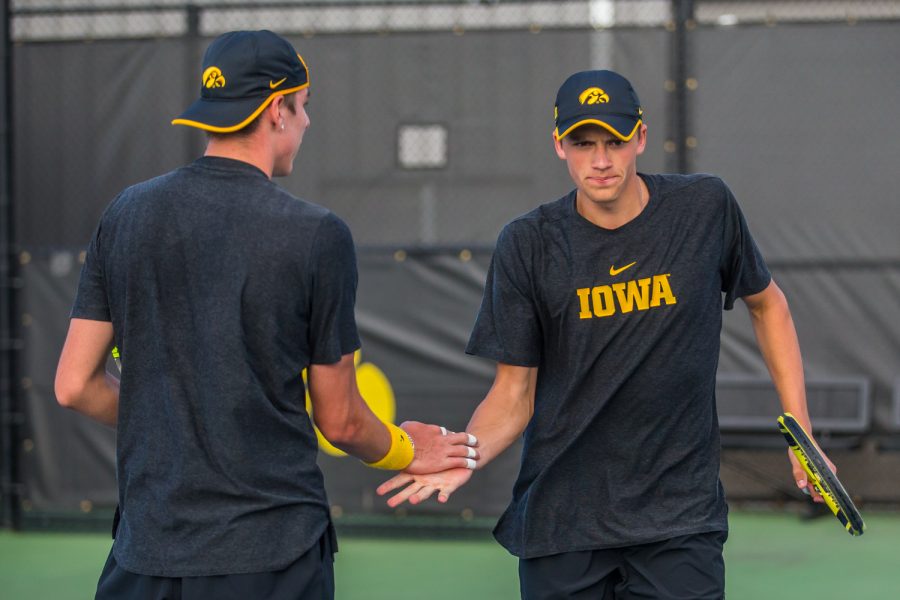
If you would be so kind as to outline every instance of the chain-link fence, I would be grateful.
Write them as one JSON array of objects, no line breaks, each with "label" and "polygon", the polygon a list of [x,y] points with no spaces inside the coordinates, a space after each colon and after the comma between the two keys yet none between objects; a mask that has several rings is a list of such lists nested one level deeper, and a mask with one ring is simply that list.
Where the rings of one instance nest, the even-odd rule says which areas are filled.
[{"label": "chain-link fence", "polygon": [[[613,68],[629,75],[642,98],[651,139],[641,167],[647,171],[709,170],[697,128],[709,121],[697,111],[710,78],[702,71],[708,40],[727,46],[735,41],[782,37],[785,44],[812,22],[841,35],[881,24],[890,30],[900,15],[899,2],[674,2],[667,0],[524,2],[375,2],[95,1],[39,0],[13,2],[12,34],[15,44],[16,157],[41,156],[40,161],[19,160],[16,175],[20,240],[29,246],[83,245],[102,207],[124,186],[167,170],[202,152],[203,134],[169,126],[167,122],[197,95],[196,67],[210,37],[231,29],[269,28],[290,37],[311,66],[313,82],[312,125],[294,176],[283,182],[292,192],[332,208],[349,222],[360,245],[490,245],[504,222],[538,204],[556,198],[569,188],[568,176],[551,149],[552,105],[557,87],[569,73],[586,68]],[[832,35],[805,34],[805,51],[815,54]],[[872,78],[892,75],[870,67]],[[727,110],[744,107],[729,101]]]},{"label": "chain-link fence", "polygon": [[[104,204],[122,187],[182,163],[202,152],[203,134],[168,126],[168,121],[197,95],[195,72],[203,49],[211,37],[230,29],[270,28],[290,37],[312,68],[312,123],[295,174],[284,184],[296,193],[333,209],[350,223],[359,245],[491,244],[502,224],[536,203],[558,196],[568,183],[551,150],[552,104],[556,89],[568,72],[597,65],[614,66],[616,47],[650,45],[645,66],[635,76],[644,86],[648,120],[664,130],[667,21],[672,17],[669,1],[628,2],[479,2],[174,3],[18,3],[12,29],[18,44],[17,120],[22,131],[42,131],[42,137],[20,136],[16,155],[42,155],[43,162],[23,165],[16,196],[32,198],[20,212],[21,239],[38,245],[83,244]],[[660,168],[665,162],[660,138],[649,159]],[[65,216],[54,224],[39,217],[49,213]]]}]

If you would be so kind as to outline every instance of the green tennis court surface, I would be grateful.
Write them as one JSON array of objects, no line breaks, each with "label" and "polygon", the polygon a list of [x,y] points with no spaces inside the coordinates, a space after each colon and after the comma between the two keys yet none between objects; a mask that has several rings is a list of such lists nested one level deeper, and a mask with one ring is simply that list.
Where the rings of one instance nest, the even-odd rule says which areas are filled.
[{"label": "green tennis court surface", "polygon": [[[865,514],[868,530],[861,538],[851,538],[832,517],[803,521],[793,515],[734,512],[731,516],[731,535],[726,547],[727,595],[729,600],[772,600],[801,598],[869,600],[900,599],[900,514]],[[338,600],[501,600],[518,598],[517,562],[493,541],[456,541],[359,538],[343,535],[335,568]],[[0,598],[7,600],[82,600],[90,597],[111,542],[106,536],[89,534],[15,533],[0,531]]]}]

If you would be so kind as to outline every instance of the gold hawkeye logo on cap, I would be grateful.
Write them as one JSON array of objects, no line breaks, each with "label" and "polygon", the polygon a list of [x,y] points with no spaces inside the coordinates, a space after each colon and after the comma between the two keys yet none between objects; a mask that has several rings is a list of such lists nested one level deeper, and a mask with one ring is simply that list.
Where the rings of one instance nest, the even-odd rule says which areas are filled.
[{"label": "gold hawkeye logo on cap", "polygon": [[222,72],[217,66],[209,66],[203,73],[202,78],[203,86],[208,89],[213,88],[220,88],[225,87],[226,81]]},{"label": "gold hawkeye logo on cap", "polygon": [[580,104],[593,104],[608,103],[610,100],[609,96],[605,91],[598,87],[589,87],[580,94],[579,99]]}]

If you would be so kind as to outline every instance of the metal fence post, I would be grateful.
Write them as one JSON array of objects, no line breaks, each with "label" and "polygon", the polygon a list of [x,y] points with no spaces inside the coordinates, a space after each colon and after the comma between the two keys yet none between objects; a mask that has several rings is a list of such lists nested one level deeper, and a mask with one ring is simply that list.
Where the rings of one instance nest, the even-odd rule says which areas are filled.
[{"label": "metal fence post", "polygon": [[[202,7],[192,3],[186,6],[186,20],[187,24],[185,36],[186,43],[187,62],[191,67],[190,73],[195,73],[199,68],[204,49],[201,37],[200,26]],[[205,136],[197,135],[196,131],[185,136],[187,141],[187,157],[189,161],[203,154],[205,147]],[[187,86],[186,97],[188,103],[193,101],[197,96],[197,85],[198,77],[189,77],[185,82]]]},{"label": "metal fence post", "polygon": [[672,50],[670,54],[670,80],[667,86],[669,93],[669,134],[666,146],[670,156],[668,168],[671,172],[688,173],[692,167],[690,158],[691,150],[696,145],[696,140],[691,133],[689,91],[695,87],[695,80],[690,77],[691,58],[690,45],[690,32],[697,26],[694,17],[694,0],[672,0],[672,10],[673,22],[670,28],[672,32]]},{"label": "metal fence post", "polygon": [[16,290],[21,286],[17,271],[13,202],[12,169],[13,151],[11,5],[10,0],[3,0],[0,16],[0,53],[2,53],[0,82],[0,250],[0,330],[0,527],[19,527],[19,501],[20,489],[17,473],[17,438],[18,426],[21,420],[18,410],[18,379],[16,366],[21,345],[16,324]]}]

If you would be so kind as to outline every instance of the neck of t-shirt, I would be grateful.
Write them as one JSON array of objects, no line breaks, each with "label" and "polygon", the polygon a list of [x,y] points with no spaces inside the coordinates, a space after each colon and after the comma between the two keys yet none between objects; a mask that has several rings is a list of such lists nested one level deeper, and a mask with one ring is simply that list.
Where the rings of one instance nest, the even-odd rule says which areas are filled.
[{"label": "neck of t-shirt", "polygon": [[644,211],[650,200],[650,192],[641,177],[636,176],[634,190],[628,190],[621,196],[615,200],[608,203],[596,203],[588,200],[579,189],[576,195],[576,211],[586,220],[604,229],[617,229],[634,220]]}]

